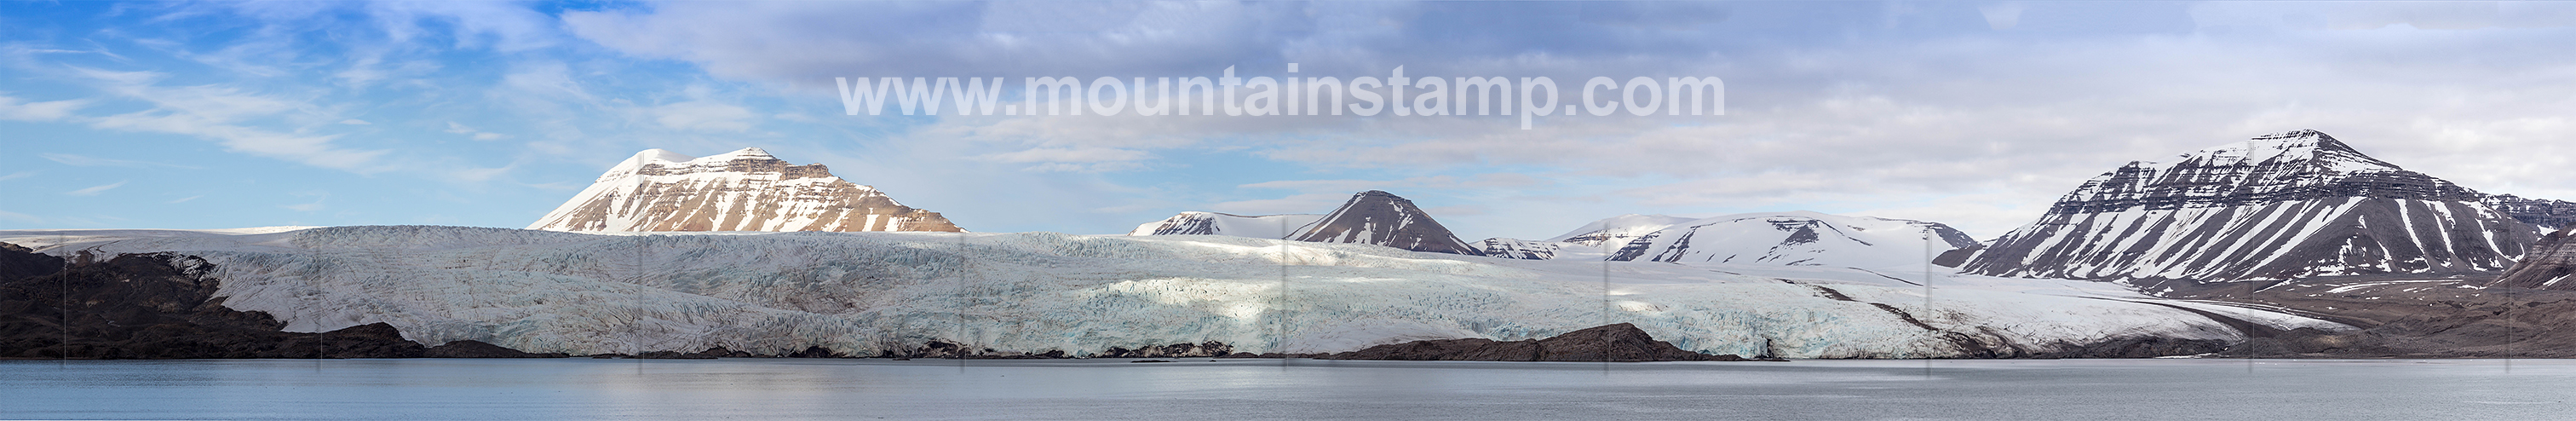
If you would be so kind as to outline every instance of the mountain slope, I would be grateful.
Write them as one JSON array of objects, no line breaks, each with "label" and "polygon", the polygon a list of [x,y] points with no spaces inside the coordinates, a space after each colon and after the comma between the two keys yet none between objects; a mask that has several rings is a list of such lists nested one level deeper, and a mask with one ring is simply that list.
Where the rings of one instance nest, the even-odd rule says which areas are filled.
[{"label": "mountain slope", "polygon": [[1383,191],[1372,190],[1356,194],[1343,205],[1314,223],[1308,224],[1289,236],[1292,240],[1315,242],[1372,244],[1416,251],[1472,255],[1479,255],[1479,249],[1460,239],[1408,200]]},{"label": "mountain slope", "polygon": [[659,149],[647,149],[611,168],[590,187],[528,227],[528,229],[564,231],[963,231],[939,214],[904,206],[872,187],[859,185],[834,177],[822,164],[792,165],[755,147],[707,157],[691,157]]},{"label": "mountain slope", "polygon": [[2484,205],[2478,192],[2368,156],[2322,132],[2304,130],[2264,136],[2184,154],[2172,163],[2133,162],[2093,178],[2059,200],[2043,218],[2003,236],[1960,267],[1969,273],[1998,276],[2102,280],[2172,279],[2250,280],[2391,273],[2441,274],[2505,270],[2538,235],[2532,227]]},{"label": "mountain slope", "polygon": [[2570,227],[2546,236],[2535,244],[2528,255],[2488,285],[2507,287],[2564,290],[2576,290],[2576,282],[2566,282],[2572,277],[2576,277],[2576,227]]}]

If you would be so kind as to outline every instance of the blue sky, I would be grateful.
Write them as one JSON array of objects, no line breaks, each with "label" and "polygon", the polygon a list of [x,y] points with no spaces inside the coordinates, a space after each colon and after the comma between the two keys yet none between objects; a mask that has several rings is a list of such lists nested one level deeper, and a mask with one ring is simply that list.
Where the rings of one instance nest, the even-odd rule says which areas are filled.
[{"label": "blue sky", "polygon": [[[2576,182],[2563,175],[2576,154],[2576,60],[2565,53],[2576,3],[2364,2],[1320,2],[366,2],[79,2],[0,2],[0,198],[0,228],[219,228],[282,225],[427,224],[521,228],[567,199],[610,165],[646,147],[704,156],[756,145],[794,163],[828,163],[837,174],[980,231],[1113,233],[1187,209],[1247,213],[1325,212],[1356,190],[1385,189],[1417,200],[1464,237],[1547,237],[1599,218],[1629,213],[1700,215],[1797,209],[1943,221],[1988,238],[2029,220],[2081,180],[2131,160],[2150,160],[2269,132],[2319,128],[2387,161],[2489,192],[2576,199]],[[1729,81],[1729,116],[1708,119],[1620,118],[1545,121],[1533,131],[1479,118],[1145,118],[842,116],[832,77],[1211,76],[1228,66],[1269,74],[1298,62],[1306,75],[1483,74],[1557,78],[1716,75]]]}]

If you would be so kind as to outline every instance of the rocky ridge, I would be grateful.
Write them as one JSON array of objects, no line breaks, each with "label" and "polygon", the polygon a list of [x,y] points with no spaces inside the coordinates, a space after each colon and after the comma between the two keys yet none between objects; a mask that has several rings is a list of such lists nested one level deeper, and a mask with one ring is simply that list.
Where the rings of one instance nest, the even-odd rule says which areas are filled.
[{"label": "rocky ridge", "polygon": [[2488,196],[2482,199],[2483,203],[2520,221],[2551,230],[2576,226],[2576,202],[2558,200],[2526,198],[2508,194]]}]

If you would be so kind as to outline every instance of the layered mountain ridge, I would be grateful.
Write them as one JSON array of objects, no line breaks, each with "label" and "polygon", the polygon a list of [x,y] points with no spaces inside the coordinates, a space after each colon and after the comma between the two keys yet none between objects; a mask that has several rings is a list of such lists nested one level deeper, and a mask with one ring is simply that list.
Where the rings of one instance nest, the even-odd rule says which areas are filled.
[{"label": "layered mountain ridge", "polygon": [[2546,230],[2553,230],[2576,226],[2576,202],[2545,199],[2525,198],[2509,194],[2501,194],[2484,197],[2482,203],[2520,221],[2531,224]]},{"label": "layered mountain ridge", "polygon": [[2489,272],[2507,269],[2538,235],[2534,228],[2482,203],[2486,195],[2366,155],[2330,136],[2310,129],[2262,136],[2184,154],[2171,163],[2132,162],[2095,177],[2063,197],[2039,220],[2005,235],[1960,266],[1969,273],[1997,276],[2103,280],[2171,279],[2248,280],[2395,273],[2441,274]]},{"label": "layered mountain ridge", "polygon": [[656,148],[642,151],[606,171],[593,185],[528,227],[535,230],[578,231],[929,231],[955,232],[964,231],[938,213],[906,207],[871,186],[855,184],[832,175],[823,164],[793,165],[758,148],[747,148],[713,156],[691,157]]}]

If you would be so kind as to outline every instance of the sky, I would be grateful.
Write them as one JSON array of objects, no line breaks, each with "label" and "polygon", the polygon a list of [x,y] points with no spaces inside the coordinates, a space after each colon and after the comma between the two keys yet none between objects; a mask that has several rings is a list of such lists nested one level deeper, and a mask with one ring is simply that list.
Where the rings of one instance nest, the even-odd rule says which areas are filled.
[{"label": "sky", "polygon": [[[560,205],[612,165],[648,147],[701,157],[756,146],[793,163],[826,163],[835,174],[980,232],[1120,233],[1185,210],[1253,214],[1328,212],[1358,190],[1386,190],[1414,200],[1463,238],[1543,238],[1622,213],[1697,216],[1793,210],[1940,221],[1989,239],[2037,218],[2055,198],[2105,170],[2270,133],[2316,128],[2384,160],[2486,192],[2575,200],[2576,92],[2576,2],[838,2],[834,1],[534,2],[0,2],[0,6],[0,229],[155,228],[423,224],[521,228]],[[1551,77],[1569,89],[1586,78],[1721,76],[1727,84],[1725,116],[1541,118],[1527,131],[1501,116],[1355,117],[845,115],[834,77],[1217,77],[1227,66],[1249,75],[1279,76],[1289,62],[1308,76],[1381,76],[1400,65],[1413,75]]]}]

